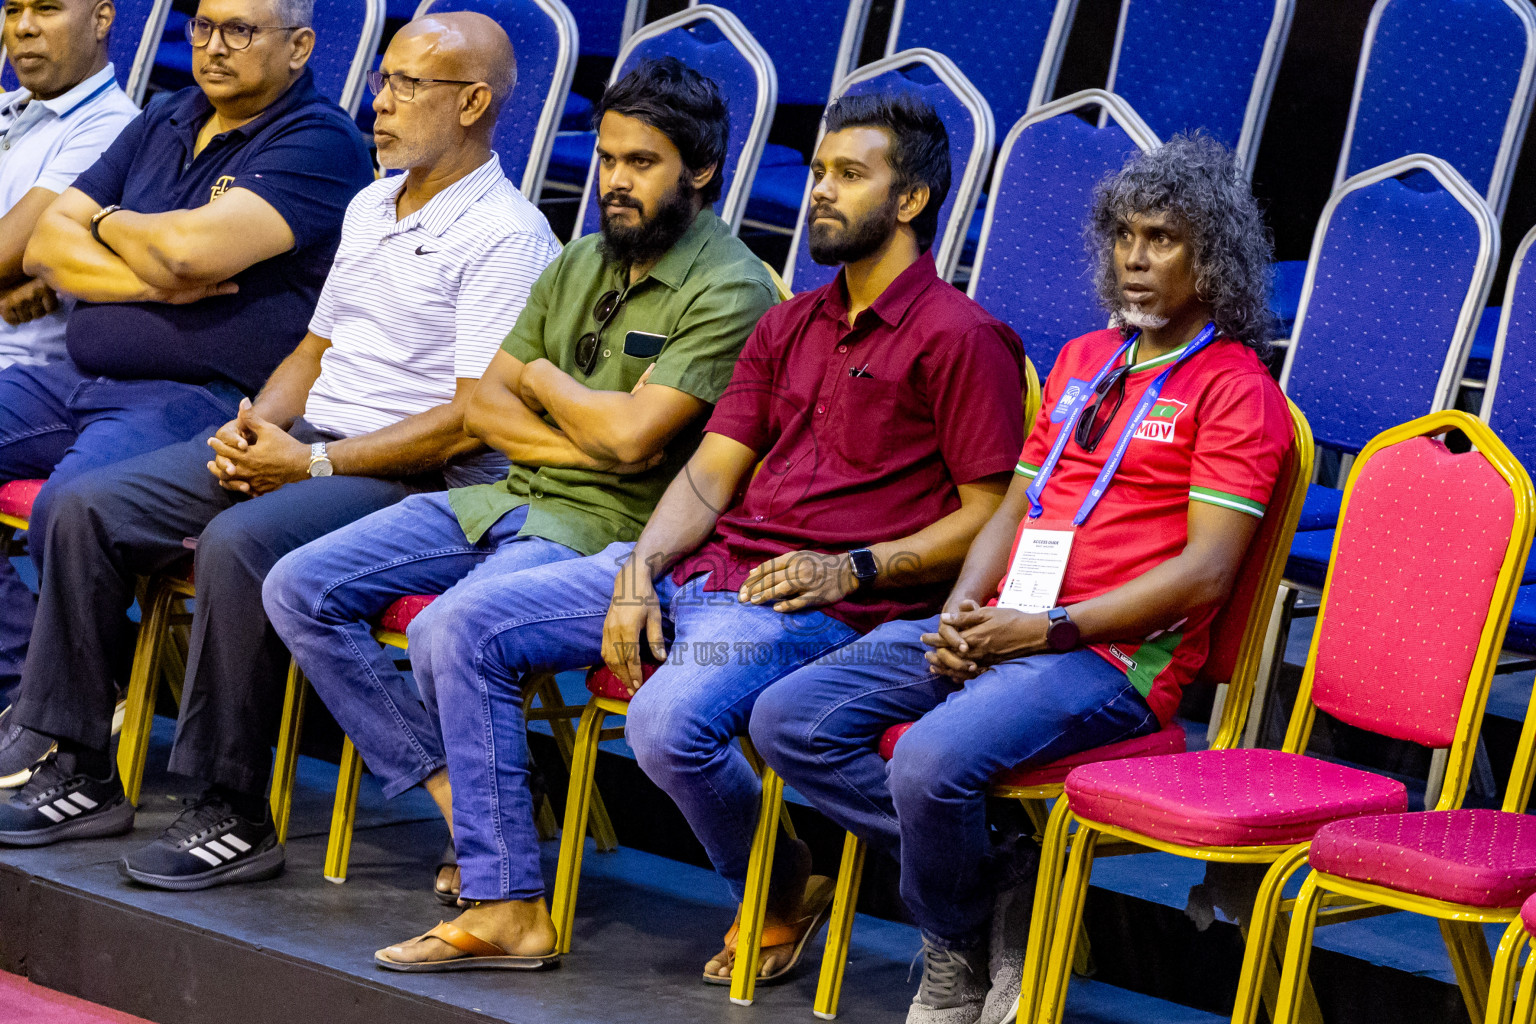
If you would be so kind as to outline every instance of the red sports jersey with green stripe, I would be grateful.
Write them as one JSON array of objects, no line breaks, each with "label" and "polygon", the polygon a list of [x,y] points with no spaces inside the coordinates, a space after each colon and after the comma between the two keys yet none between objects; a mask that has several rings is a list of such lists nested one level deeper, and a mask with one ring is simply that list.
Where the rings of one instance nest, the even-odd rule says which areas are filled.
[{"label": "red sports jersey with green stripe", "polygon": [[[1187,540],[1189,502],[1198,501],[1262,518],[1291,438],[1290,416],[1282,393],[1253,351],[1231,339],[1218,339],[1175,369],[1129,445],[1113,481],[1086,522],[1077,529],[1058,602],[1066,607],[1110,591],[1182,552]],[[1183,620],[1153,635],[1092,645],[1092,649],[1124,671],[1163,723],[1177,710],[1182,689],[1202,667],[1208,650],[1208,631],[1217,607],[1191,608]],[[1045,384],[1041,409],[1027,439],[1017,472],[1032,479],[1077,405],[1090,399],[1092,380],[1125,340],[1112,328],[1083,336],[1065,345]],[[1096,449],[1089,454],[1070,439],[1042,495],[1040,522],[1071,522],[1148,386],[1183,350],[1137,363],[1134,345],[1124,358],[1132,365],[1123,402]]]}]

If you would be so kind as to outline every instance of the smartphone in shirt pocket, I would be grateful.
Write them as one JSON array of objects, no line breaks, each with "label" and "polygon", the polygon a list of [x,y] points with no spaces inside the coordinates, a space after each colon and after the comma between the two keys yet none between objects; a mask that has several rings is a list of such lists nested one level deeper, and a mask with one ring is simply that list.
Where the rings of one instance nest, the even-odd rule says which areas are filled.
[{"label": "smartphone in shirt pocket", "polygon": [[626,355],[643,359],[652,359],[660,353],[667,339],[665,335],[639,331],[628,331],[625,337],[623,350]]}]

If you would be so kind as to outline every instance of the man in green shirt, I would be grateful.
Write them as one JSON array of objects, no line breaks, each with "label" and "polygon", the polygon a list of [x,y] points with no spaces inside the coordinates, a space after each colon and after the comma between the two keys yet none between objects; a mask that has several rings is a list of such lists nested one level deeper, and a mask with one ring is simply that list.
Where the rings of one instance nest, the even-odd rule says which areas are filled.
[{"label": "man in green shirt", "polygon": [[[693,453],[708,411],[729,384],[738,353],[760,317],[779,297],[771,273],[712,211],[728,140],[727,108],[714,83],[671,58],[648,62],[608,89],[597,108],[601,232],[573,241],[538,278],[523,311],[473,394],[464,429],[510,457],[511,470],[503,482],[415,496],[290,553],[270,570],[262,594],[271,622],[390,797],[423,783],[452,827],[454,801],[462,813],[485,813],[486,794],[451,794],[432,687],[434,657],[448,657],[464,608],[485,606],[518,584],[515,574],[553,562],[595,554],[616,541],[635,541],[666,486]],[[372,638],[371,626],[398,597],[443,594],[408,625],[414,686]],[[520,719],[516,734],[497,738],[501,756],[528,761]],[[458,891],[457,871],[443,869],[435,882],[440,900],[452,904]],[[443,863],[454,863],[451,843]]]}]

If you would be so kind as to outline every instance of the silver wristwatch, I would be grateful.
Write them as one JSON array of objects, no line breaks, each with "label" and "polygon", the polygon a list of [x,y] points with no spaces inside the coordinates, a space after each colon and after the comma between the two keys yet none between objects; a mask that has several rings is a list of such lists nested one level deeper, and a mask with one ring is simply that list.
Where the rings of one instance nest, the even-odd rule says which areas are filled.
[{"label": "silver wristwatch", "polygon": [[333,475],[334,469],[333,465],[327,454],[327,447],[325,442],[313,442],[310,447],[310,458],[308,468],[310,478],[327,477]]}]

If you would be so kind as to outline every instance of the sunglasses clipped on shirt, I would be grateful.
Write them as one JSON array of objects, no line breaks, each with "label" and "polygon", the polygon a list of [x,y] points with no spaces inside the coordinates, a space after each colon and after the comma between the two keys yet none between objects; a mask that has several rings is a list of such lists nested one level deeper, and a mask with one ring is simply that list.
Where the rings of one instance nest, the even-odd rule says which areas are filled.
[{"label": "sunglasses clipped on shirt", "polygon": [[1129,365],[1120,365],[1105,376],[1094,390],[1094,395],[1077,420],[1074,432],[1074,440],[1085,453],[1092,453],[1100,443],[1123,403],[1126,391],[1126,382],[1130,369]]},{"label": "sunglasses clipped on shirt", "polygon": [[598,325],[596,331],[585,333],[578,339],[575,350],[575,361],[584,374],[590,375],[596,365],[602,332],[618,310],[620,303],[620,293],[616,290],[610,290],[599,298],[593,309],[593,316]]}]

